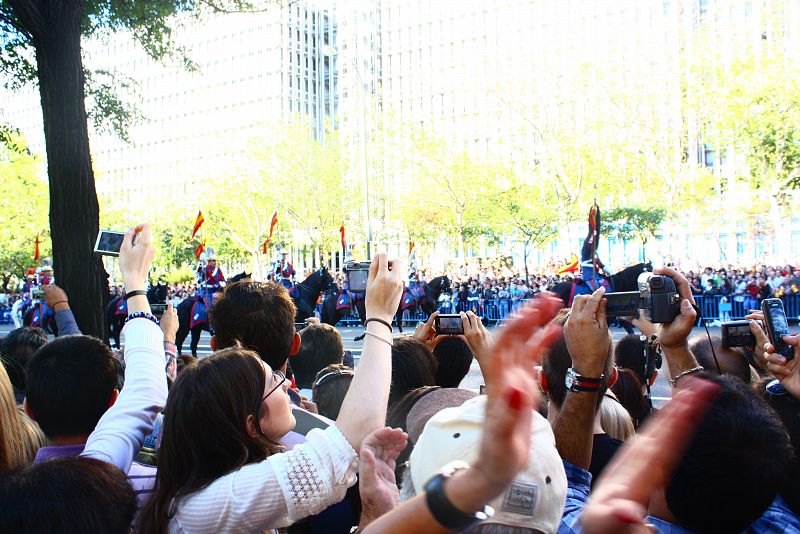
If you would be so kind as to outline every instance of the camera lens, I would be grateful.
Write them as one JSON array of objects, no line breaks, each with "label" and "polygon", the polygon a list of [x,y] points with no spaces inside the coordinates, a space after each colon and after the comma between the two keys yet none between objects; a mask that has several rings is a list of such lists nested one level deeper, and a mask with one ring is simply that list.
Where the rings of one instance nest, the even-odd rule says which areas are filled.
[{"label": "camera lens", "polygon": [[651,286],[654,288],[661,288],[663,283],[663,281],[658,277],[653,277],[651,280]]}]

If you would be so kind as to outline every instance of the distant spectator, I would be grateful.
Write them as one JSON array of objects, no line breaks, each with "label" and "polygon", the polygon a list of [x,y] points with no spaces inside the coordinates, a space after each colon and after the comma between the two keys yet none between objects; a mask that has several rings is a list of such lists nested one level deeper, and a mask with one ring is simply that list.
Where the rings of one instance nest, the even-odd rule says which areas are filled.
[{"label": "distant spectator", "polygon": [[353,379],[354,371],[342,364],[332,364],[319,371],[313,384],[312,394],[313,402],[316,404],[319,414],[332,420],[336,420],[338,418],[342,403]]}]

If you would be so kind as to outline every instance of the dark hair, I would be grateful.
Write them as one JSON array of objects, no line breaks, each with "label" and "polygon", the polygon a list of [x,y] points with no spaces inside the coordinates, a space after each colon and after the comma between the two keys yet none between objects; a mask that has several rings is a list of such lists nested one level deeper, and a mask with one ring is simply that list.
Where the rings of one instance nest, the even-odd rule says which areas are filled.
[{"label": "dark hair", "polygon": [[[316,376],[313,386],[313,402],[317,405],[318,413],[330,419],[335,420],[338,418],[342,403],[351,384],[353,379],[353,370],[342,364],[332,364],[319,371]],[[323,379],[317,386],[317,383],[321,378]]]},{"label": "dark hair", "polygon": [[[710,342],[707,335],[699,335],[692,338],[689,342],[689,348],[699,364],[708,372],[714,374],[720,374],[717,365],[718,361],[723,373],[738,378],[746,383],[750,383],[751,377],[750,367],[744,352],[738,347],[723,347],[721,337],[713,334]],[[715,353],[717,360],[713,359]]]},{"label": "dark hair", "polygon": [[0,480],[0,532],[53,533],[93,532],[115,534],[129,532],[136,508],[136,497],[125,473],[111,464],[97,459],[81,457],[65,457],[9,471]]},{"label": "dark hair", "polygon": [[17,393],[24,393],[26,389],[26,378],[25,369],[34,352],[43,346],[48,342],[48,337],[44,329],[33,327],[22,327],[11,331],[0,343],[0,356],[8,374],[12,385]]},{"label": "dark hair", "polygon": [[294,335],[294,320],[296,313],[296,308],[286,288],[273,282],[257,282],[249,280],[244,280],[227,286],[221,298],[215,303],[211,312],[211,319],[215,329],[215,335],[220,348],[234,347],[238,344],[257,353],[273,369],[281,369],[288,358]]},{"label": "dark hair", "polygon": [[268,456],[282,450],[280,445],[263,435],[253,438],[247,433],[246,422],[250,415],[259,420],[266,381],[266,371],[257,354],[240,348],[230,348],[218,352],[212,356],[184,369],[173,385],[167,400],[159,456],[159,465],[154,492],[141,513],[141,531],[150,533],[166,531],[168,522],[174,514],[173,501],[205,487],[215,480],[245,465],[263,460]]},{"label": "dark hair", "polygon": [[290,359],[290,363],[298,388],[311,388],[318,372],[327,366],[337,363],[341,364],[343,360],[343,347],[341,335],[333,326],[326,324],[312,324],[300,331],[301,343],[298,353]]},{"label": "dark hair", "polygon": [[635,372],[629,369],[618,369],[618,374],[617,381],[611,388],[620,404],[625,407],[637,427],[648,415],[651,407],[649,398],[643,394],[643,383]]},{"label": "dark hair", "polygon": [[424,344],[409,337],[399,337],[394,339],[391,353],[392,361],[392,380],[390,388],[388,405],[390,407],[404,396],[411,390],[426,386],[432,386],[436,385],[437,362],[430,349]]},{"label": "dark hair", "polygon": [[437,361],[436,384],[446,388],[455,388],[459,387],[460,383],[469,372],[473,359],[473,355],[467,343],[461,338],[448,336],[441,340],[433,349],[433,353]]},{"label": "dark hair", "polygon": [[617,341],[614,348],[614,360],[618,368],[623,369],[628,369],[634,372],[643,384],[645,381],[645,367],[644,346],[640,335],[636,334],[629,334]]},{"label": "dark hair", "polygon": [[[441,389],[439,386],[428,386],[415,389],[410,391],[392,406],[387,413],[386,425],[392,428],[400,428],[406,433],[408,430],[407,416],[417,402],[430,392]],[[406,465],[414,448],[414,444],[409,440],[405,448],[400,454],[396,460],[395,474],[397,481],[403,481],[403,473],[406,469]]]},{"label": "dark hair", "polygon": [[698,532],[740,532],[761,516],[774,500],[784,482],[785,470],[792,453],[786,430],[766,403],[741,381],[728,376],[713,376],[706,373],[706,377],[720,386],[720,391],[700,424],[666,488],[666,499],[670,512],[688,529]]},{"label": "dark hair", "polygon": [[[547,381],[548,397],[560,410],[566,396],[565,380],[567,371],[572,365],[572,360],[567,347],[563,330],[558,339],[553,343],[548,354],[542,361],[542,369]],[[603,379],[597,397],[597,407],[598,409],[610,382],[613,369],[613,359],[610,347],[603,371]],[[562,326],[566,323],[568,316],[563,309],[552,321]]]},{"label": "dark hair", "polygon": [[97,338],[81,335],[72,335],[58,338],[46,344],[33,355],[27,367],[27,386],[26,397],[28,408],[47,437],[51,439],[58,436],[91,434],[101,417],[107,410],[117,383],[117,370],[110,347]]}]

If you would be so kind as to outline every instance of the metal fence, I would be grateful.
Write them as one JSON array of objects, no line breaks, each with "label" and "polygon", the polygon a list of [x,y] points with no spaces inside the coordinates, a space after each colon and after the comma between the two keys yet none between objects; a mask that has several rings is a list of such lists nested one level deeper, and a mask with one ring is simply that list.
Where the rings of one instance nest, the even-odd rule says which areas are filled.
[{"label": "metal fence", "polygon": [[[750,309],[759,309],[760,301],[743,297],[742,301],[736,300],[737,296],[705,295],[695,295],[695,300],[701,311],[702,318],[708,321],[726,321],[745,318]],[[510,299],[490,299],[490,300],[471,302],[441,302],[439,310],[443,313],[457,313],[471,310],[490,323],[497,324],[502,322],[513,310],[526,303],[529,299],[514,300]],[[800,293],[782,297],[787,317],[791,321],[800,321]],[[415,313],[404,312],[404,322],[411,323],[428,320],[428,315],[418,309]],[[339,325],[353,326],[361,323],[356,313],[343,317]]]}]

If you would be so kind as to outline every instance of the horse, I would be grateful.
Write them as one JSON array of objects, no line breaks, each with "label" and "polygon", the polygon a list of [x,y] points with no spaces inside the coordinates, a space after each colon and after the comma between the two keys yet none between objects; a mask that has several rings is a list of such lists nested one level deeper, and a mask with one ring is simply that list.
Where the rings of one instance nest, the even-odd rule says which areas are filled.
[{"label": "horse", "polygon": [[21,310],[22,316],[22,325],[25,327],[39,327],[45,330],[48,334],[57,335],[58,331],[57,325],[55,319],[55,312],[46,306],[44,300],[35,300],[27,306],[22,305]]},{"label": "horse", "polygon": [[396,313],[395,318],[399,332],[402,333],[403,315],[406,310],[411,314],[415,313],[417,308],[421,308],[423,312],[429,315],[434,312],[438,305],[438,300],[442,293],[449,291],[451,286],[450,279],[446,276],[440,276],[433,279],[429,282],[424,282],[412,287],[408,287],[404,289],[400,304]]},{"label": "horse", "polygon": [[[188,297],[179,303],[176,310],[178,316],[179,326],[176,336],[176,345],[179,356],[182,354],[182,346],[187,336],[191,333],[191,339],[190,344],[192,356],[197,356],[197,349],[203,329],[213,334],[208,317],[208,312],[213,301],[213,294],[208,294],[203,297],[203,302],[205,306],[200,313],[193,314],[195,305],[198,301],[197,296]],[[242,272],[229,279],[227,284],[232,284],[244,280],[250,279],[251,273]],[[199,287],[197,291],[202,291]]]},{"label": "horse", "polygon": [[[637,280],[639,275],[644,272],[652,271],[652,265],[650,261],[646,263],[638,263],[632,266],[626,268],[606,278],[610,287],[607,287],[607,292],[621,292],[638,291],[638,285]],[[589,294],[593,292],[587,283],[580,279],[576,279],[570,282],[561,282],[550,288],[550,292],[555,293],[564,303],[565,307],[571,307],[574,295],[585,294]]]},{"label": "horse", "polygon": [[313,316],[315,311],[317,302],[321,294],[325,293],[333,286],[335,286],[333,278],[327,267],[322,267],[307,277],[304,281],[297,284],[291,293],[296,306],[296,315],[295,322],[302,323],[308,318]]},{"label": "horse", "polygon": [[[109,335],[109,340],[113,341],[114,348],[120,349],[120,338],[128,313],[127,308],[127,304],[123,296],[117,296],[112,298],[106,306],[105,315],[106,330]],[[147,294],[149,304],[162,304],[166,302],[168,294],[168,285],[159,282],[148,289]]]},{"label": "horse", "polygon": [[[398,329],[402,334],[403,313],[407,310],[411,313],[415,312],[420,306],[425,313],[430,314],[437,308],[438,300],[442,293],[450,290],[450,280],[445,276],[440,276],[428,282],[409,288],[405,288],[395,317]],[[335,326],[342,317],[349,314],[353,306],[352,302],[353,297],[348,295],[337,293],[328,295],[323,303],[321,322]],[[359,293],[355,297],[355,307],[362,324],[366,317],[363,295]],[[363,339],[363,335],[355,338],[356,341]]]}]

